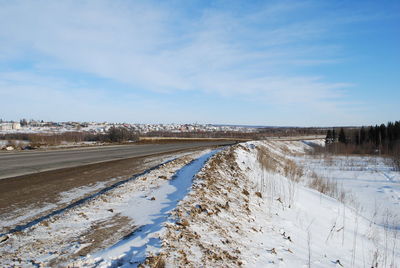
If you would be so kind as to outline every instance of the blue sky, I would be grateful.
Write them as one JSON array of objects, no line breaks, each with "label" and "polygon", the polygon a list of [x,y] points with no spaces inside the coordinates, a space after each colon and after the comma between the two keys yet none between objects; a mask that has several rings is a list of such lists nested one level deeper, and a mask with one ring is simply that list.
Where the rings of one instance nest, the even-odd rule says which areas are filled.
[{"label": "blue sky", "polygon": [[0,118],[11,120],[26,118],[60,121],[101,121],[143,123],[210,123],[293,126],[322,126],[375,124],[400,119],[400,1],[148,1],[0,1]]}]

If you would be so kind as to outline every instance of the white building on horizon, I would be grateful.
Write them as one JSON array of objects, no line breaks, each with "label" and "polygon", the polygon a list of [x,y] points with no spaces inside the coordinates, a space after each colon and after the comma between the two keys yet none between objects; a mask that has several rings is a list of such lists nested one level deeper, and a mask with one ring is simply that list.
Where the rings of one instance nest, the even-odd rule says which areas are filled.
[{"label": "white building on horizon", "polygon": [[21,124],[17,122],[12,122],[14,123],[0,123],[0,131],[14,130],[18,130],[21,129]]}]

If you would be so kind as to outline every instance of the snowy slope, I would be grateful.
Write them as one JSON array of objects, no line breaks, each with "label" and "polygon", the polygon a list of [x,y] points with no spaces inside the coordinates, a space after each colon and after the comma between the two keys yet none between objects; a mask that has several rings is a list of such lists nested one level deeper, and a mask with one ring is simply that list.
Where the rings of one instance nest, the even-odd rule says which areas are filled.
[{"label": "snowy slope", "polygon": [[[199,175],[194,188],[187,198],[180,203],[176,215],[182,221],[188,222],[185,226],[173,224],[168,225],[163,240],[163,250],[158,259],[166,263],[167,267],[185,266],[200,267],[233,267],[237,266],[254,267],[342,267],[375,267],[376,263],[381,267],[397,267],[400,260],[400,253],[396,246],[398,242],[397,232],[372,223],[360,216],[355,209],[306,187],[301,183],[294,183],[283,175],[285,168],[282,156],[290,152],[297,154],[308,149],[306,144],[293,142],[278,142],[270,143],[254,142],[238,146],[220,154],[211,160]],[[261,153],[269,153],[268,157],[279,160],[272,171],[263,169],[259,156],[261,147],[267,147]],[[157,258],[148,259],[149,265]]]}]

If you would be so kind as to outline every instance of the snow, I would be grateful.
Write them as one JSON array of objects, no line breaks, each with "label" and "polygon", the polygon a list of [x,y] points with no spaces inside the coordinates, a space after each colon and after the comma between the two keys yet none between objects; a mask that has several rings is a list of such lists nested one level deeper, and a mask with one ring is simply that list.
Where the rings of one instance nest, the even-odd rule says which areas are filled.
[{"label": "snow", "polygon": [[125,215],[131,217],[139,227],[130,237],[121,241],[112,247],[93,255],[94,261],[97,265],[107,267],[129,267],[142,263],[150,252],[154,254],[158,252],[161,247],[161,241],[158,236],[162,233],[164,224],[169,220],[170,212],[175,209],[177,204],[188,192],[192,184],[193,177],[198,173],[205,163],[217,151],[212,151],[196,159],[178,170],[168,183],[162,185],[152,192],[153,200],[149,199],[146,195],[133,196],[128,202],[127,206],[132,207],[137,206],[136,210],[126,211]]},{"label": "snow", "polygon": [[303,142],[308,145],[311,146],[320,146],[324,147],[325,145],[325,140],[323,139],[317,139],[313,140],[304,140]]},{"label": "snow", "polygon": [[[168,267],[184,266],[188,264],[195,267],[202,266],[286,267],[363,267],[379,265],[385,267],[396,267],[400,260],[400,253],[396,246],[399,242],[397,231],[375,224],[360,216],[357,209],[306,187],[303,183],[294,183],[282,175],[283,163],[282,155],[289,149],[291,154],[287,158],[294,158],[298,154],[309,149],[304,142],[269,142],[251,142],[235,147],[233,151],[237,168],[230,159],[231,152],[222,152],[219,156],[218,166],[213,172],[211,166],[201,172],[192,193],[180,203],[177,210],[182,211],[179,215],[190,223],[185,229],[175,225],[167,225],[168,229],[163,238],[164,249],[160,252]],[[258,160],[258,149],[264,147],[269,149],[270,157],[280,159],[281,165],[274,171],[264,169]],[[194,214],[192,209],[199,204],[206,205],[206,211]],[[259,190],[263,198],[256,195]]]},{"label": "snow", "polygon": [[[129,232],[137,231],[137,227],[152,223],[156,214],[160,214],[167,205],[167,201],[172,198],[171,194],[176,191],[174,183],[171,179],[176,172],[195,159],[208,154],[209,150],[192,153],[185,153],[179,158],[170,160],[158,167],[140,176],[91,199],[76,206],[49,217],[43,218],[19,232],[8,234],[9,239],[1,244],[1,251],[0,266],[21,265],[20,259],[23,265],[29,265],[33,261],[37,264],[48,266],[73,261],[77,256],[81,255],[81,251],[90,246],[98,249],[107,246],[117,241]],[[110,241],[101,237],[102,228],[114,228],[115,232],[112,236]],[[87,240],[86,236],[90,235],[99,231],[98,239],[99,245],[92,245],[93,241]],[[80,189],[76,191],[67,193],[63,196],[64,200],[72,198],[77,195],[79,191],[84,191],[88,189]],[[104,227],[96,230],[99,225]],[[183,190],[180,185],[177,189]],[[153,196],[156,200],[151,200]],[[118,233],[123,231],[126,233]]]},{"label": "snow", "polygon": [[[293,243],[293,250],[296,254],[286,254],[286,264],[292,267],[308,264],[306,247],[310,236],[311,266],[326,267],[333,266],[335,261],[339,260],[345,266],[353,266],[357,267],[373,265],[374,256],[384,266],[396,265],[400,260],[400,253],[398,249],[390,250],[387,245],[393,248],[398,243],[397,230],[399,226],[383,226],[384,222],[380,221],[376,225],[368,218],[361,217],[360,212],[367,211],[370,216],[381,212],[390,216],[389,221],[398,221],[399,204],[398,199],[400,177],[398,172],[392,171],[382,158],[350,157],[337,157],[331,166],[321,165],[321,161],[311,161],[308,156],[300,164],[307,168],[311,167],[317,172],[332,180],[338,180],[343,184],[343,188],[354,193],[359,203],[347,206],[333,199],[308,188],[301,184],[296,185],[294,206],[290,209],[284,209],[275,208],[279,216],[271,214],[277,221],[276,225],[291,235]],[[287,184],[279,189],[275,195],[286,196],[285,203],[289,202],[289,191],[279,191],[281,189],[290,189],[290,181],[274,176],[270,176],[278,183]],[[290,148],[292,153],[297,153],[308,149],[298,142],[290,142],[290,144],[284,143],[279,146]],[[259,183],[261,176],[255,176],[254,172],[247,172],[249,177]],[[241,159],[240,162],[255,162],[254,152],[248,161]],[[380,192],[381,189],[389,189],[389,192]],[[378,205],[378,212],[375,210]],[[392,227],[396,229],[388,230]]]},{"label": "snow", "polygon": [[32,204],[27,207],[15,209],[12,213],[2,214],[0,221],[0,235],[4,231],[3,229],[7,227],[9,228],[12,226],[20,225],[24,222],[37,218],[60,206],[64,206],[77,200],[78,200],[89,193],[96,191],[105,187],[107,183],[111,183],[117,179],[113,178],[106,182],[99,182],[86,186],[79,187],[72,190],[60,193],[57,199],[58,199],[56,203]]},{"label": "snow", "polygon": [[[324,158],[313,157],[309,157],[298,158],[298,162],[305,166],[310,172],[314,172],[323,177],[338,183],[342,188],[351,193],[361,215],[371,221],[379,224],[390,224],[394,228],[400,229],[400,218],[397,216],[400,208],[400,173],[392,170],[389,159],[378,157],[354,156],[328,156]],[[388,216],[391,218],[389,223],[387,222]]]},{"label": "snow", "polygon": [[[72,203],[81,200],[86,197],[107,187],[107,185],[111,185],[116,182],[118,178],[111,178],[106,181],[102,181],[85,186],[78,187],[68,191],[61,192],[56,199],[55,203],[32,204],[28,206],[20,208],[15,208],[12,213],[2,213],[0,220],[0,235],[6,232],[4,230],[9,230],[14,228],[18,225],[23,226],[27,223],[48,214],[58,208],[63,208]],[[146,159],[143,168],[155,166],[160,163],[166,163],[175,159],[189,155],[189,152],[184,152],[172,155],[157,156]]]},{"label": "snow", "polygon": [[[165,164],[86,203],[33,228],[11,236],[1,247],[3,257],[0,264],[6,266],[17,264],[9,260],[16,254],[28,263],[32,261],[48,266],[59,264],[77,267],[135,267],[142,263],[145,267],[153,267],[161,261],[168,267],[397,267],[400,261],[398,213],[400,173],[392,171],[385,158],[373,157],[341,157],[322,158],[306,155],[315,143],[296,141],[269,141],[248,142],[226,148],[220,152],[206,151],[183,156]],[[308,187],[312,172],[338,183],[354,195],[354,201],[343,203]],[[128,231],[124,236],[98,246],[87,254],[82,254],[95,243],[84,236],[97,231],[90,228],[100,222],[107,224],[107,228],[117,227]]]},{"label": "snow", "polygon": [[9,141],[8,143],[8,140],[0,140],[0,149],[3,149],[7,144],[8,146]]},{"label": "snow", "polygon": [[19,147],[23,147],[29,144],[29,142],[24,140],[0,140],[0,150],[4,149],[7,150],[7,147],[13,148],[14,150],[14,146]]}]

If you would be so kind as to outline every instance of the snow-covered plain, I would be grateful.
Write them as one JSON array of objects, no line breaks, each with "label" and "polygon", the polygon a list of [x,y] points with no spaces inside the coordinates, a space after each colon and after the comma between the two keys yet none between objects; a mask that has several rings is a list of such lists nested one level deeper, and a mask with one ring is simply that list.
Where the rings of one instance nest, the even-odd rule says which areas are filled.
[{"label": "snow-covered plain", "polygon": [[[168,163],[91,201],[19,233],[12,234],[0,246],[1,255],[0,266],[22,265],[69,265],[73,267],[136,267],[140,265],[147,267],[264,267],[398,267],[400,260],[398,225],[396,221],[398,213],[398,202],[395,198],[399,188],[399,174],[392,171],[383,158],[335,158],[328,160],[306,155],[313,144],[296,141],[259,141],[245,143],[229,147],[218,153],[207,151],[183,156]],[[346,191],[351,191],[355,198],[343,203],[308,187],[312,173],[318,173],[323,178],[339,182]],[[381,222],[377,215],[386,216]],[[376,214],[371,218],[370,213],[377,210]],[[387,209],[390,213],[378,214]],[[375,204],[380,203],[378,211]]]},{"label": "snow-covered plain", "polygon": [[338,184],[343,190],[348,191],[352,198],[352,206],[357,208],[360,215],[375,223],[383,225],[388,225],[392,228],[400,229],[400,173],[393,170],[390,159],[381,157],[359,156],[347,156],[318,155],[314,156],[306,156],[297,159],[298,163],[304,166],[308,171],[314,172],[322,177]]}]

